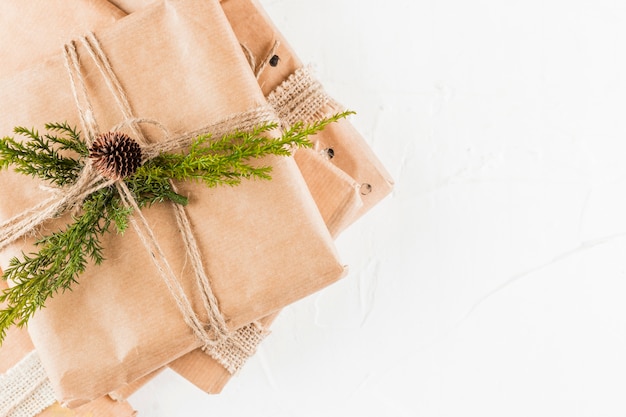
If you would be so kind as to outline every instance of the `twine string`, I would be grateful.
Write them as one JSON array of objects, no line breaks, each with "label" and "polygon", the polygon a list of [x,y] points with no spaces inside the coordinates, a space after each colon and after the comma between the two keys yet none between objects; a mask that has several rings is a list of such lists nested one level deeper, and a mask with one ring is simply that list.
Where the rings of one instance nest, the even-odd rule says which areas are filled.
[{"label": "twine string", "polygon": [[54,194],[32,208],[21,213],[5,221],[0,224],[0,250],[31,232],[47,220],[56,217],[80,204],[87,196],[96,191],[111,184],[112,183],[98,176],[88,160],[85,166],[74,185],[67,188],[67,192],[64,194],[56,192]]},{"label": "twine string", "polygon": [[[230,334],[224,318],[219,309],[218,302],[212,291],[209,279],[204,267],[197,242],[193,233],[188,216],[184,208],[178,204],[172,203],[176,219],[187,254],[190,258],[196,279],[196,283],[201,291],[203,304],[209,320],[208,326],[204,326],[199,320],[175,275],[172,270],[150,227],[127,187],[121,180],[117,185],[120,192],[124,197],[122,201],[133,208],[140,222],[133,221],[132,224],[146,247],[153,249],[152,254],[161,276],[173,296],[187,323],[205,346],[215,345],[216,341],[226,338]],[[83,44],[94,61],[123,114],[124,118],[129,124],[140,144],[146,146],[148,142],[140,128],[133,113],[128,97],[95,35],[91,33],[82,39]],[[169,183],[175,193],[176,187],[171,179]]]},{"label": "twine string", "polygon": [[[135,215],[131,220],[132,225],[146,248],[150,253],[160,275],[174,299],[186,323],[204,346],[211,346],[228,337],[230,333],[212,290],[200,256],[197,242],[192,231],[188,217],[184,208],[172,203],[175,208],[174,212],[178,224],[184,227],[179,228],[187,255],[191,257],[193,269],[196,277],[196,282],[200,288],[203,295],[202,299],[209,321],[208,326],[203,324],[194,311],[190,301],[172,269],[150,226],[141,211],[134,197],[123,181],[117,181],[116,186],[125,206],[133,208]],[[132,111],[128,97],[95,35],[91,33],[80,40],[96,65],[122,113],[124,120],[130,121],[128,124],[140,145],[144,146],[148,145],[148,141],[136,121]]]},{"label": "twine string", "polygon": [[[196,279],[208,317],[208,324],[203,324],[194,311],[191,304],[170,266],[147,221],[141,212],[135,199],[123,180],[112,181],[100,176],[88,158],[76,181],[72,185],[62,188],[63,192],[56,192],[33,209],[21,213],[0,224],[0,249],[33,231],[45,221],[61,215],[71,208],[79,206],[86,197],[102,188],[115,185],[124,204],[133,209],[137,219],[130,218],[133,226],[152,258],[161,277],[171,293],[186,322],[200,340],[204,349],[214,347],[230,335],[216,298],[212,292],[209,278],[204,269],[199,249],[188,218],[183,208],[173,204],[187,254],[191,259]],[[168,135],[167,129],[158,122],[134,117],[126,94],[95,36],[91,34],[80,40],[99,70],[123,115],[123,121],[116,128],[129,126],[143,143],[143,151],[149,158],[170,150],[186,148],[200,135],[221,135],[234,130],[248,130],[268,120],[274,120],[275,114],[269,106],[261,106],[240,114],[236,114],[192,132],[185,132],[161,143],[147,144],[138,123],[152,123]],[[86,134],[85,142],[90,145],[99,132],[85,81],[81,72],[80,62],[75,41],[64,47],[65,64],[81,124]]]},{"label": "twine string", "polygon": [[[183,206],[177,204],[173,204],[176,216],[177,224],[182,233],[181,233],[188,255],[191,259],[191,264],[194,270],[196,279],[196,285],[200,289],[202,302],[209,320],[208,326],[208,330],[214,333],[208,338],[212,341],[222,338],[225,339],[230,335],[223,317],[219,308],[218,302],[211,288],[210,281],[208,276],[204,268],[199,248],[194,236],[189,219]],[[173,191],[177,193],[178,191],[174,183],[170,181]],[[214,346],[215,343],[205,343],[205,347]]]},{"label": "twine string", "polygon": [[[80,103],[82,97],[86,104],[86,107],[80,106],[77,107],[82,127],[87,137],[86,144],[90,147],[99,129],[94,116],[93,108],[90,103],[87,89],[84,78],[80,74],[80,64],[75,41],[72,41],[64,46],[65,67],[70,78],[70,86],[76,103]],[[75,79],[75,74],[80,75]]]},{"label": "twine string", "polygon": [[126,185],[123,181],[119,181],[115,184],[124,205],[133,208],[135,215],[130,219],[131,223],[144,246],[149,252],[156,267],[160,275],[174,299],[178,308],[181,312],[186,323],[192,330],[195,335],[206,345],[216,344],[215,340],[210,338],[204,326],[193,310],[190,300],[186,296],[181,284],[177,279],[171,267],[150,226],[141,211],[134,197]]},{"label": "twine string", "polygon": [[[117,103],[120,110],[121,110],[125,120],[127,120],[133,117],[132,112],[128,98],[118,78],[115,74],[108,59],[105,54],[99,42],[93,33],[89,33],[87,36],[81,37],[81,41],[102,75],[102,77]],[[139,144],[145,146],[148,142],[143,133],[136,123],[130,123],[130,127],[135,137]]]}]

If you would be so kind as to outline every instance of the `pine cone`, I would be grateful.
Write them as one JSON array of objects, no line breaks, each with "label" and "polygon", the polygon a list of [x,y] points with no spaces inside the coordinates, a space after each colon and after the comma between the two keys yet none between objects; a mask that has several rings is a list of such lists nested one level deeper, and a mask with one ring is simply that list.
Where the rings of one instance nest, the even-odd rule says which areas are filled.
[{"label": "pine cone", "polygon": [[141,164],[142,153],[139,144],[126,134],[119,132],[107,132],[98,135],[90,149],[89,157],[92,159],[94,166],[104,177],[115,180],[119,180],[124,178],[133,174]]}]

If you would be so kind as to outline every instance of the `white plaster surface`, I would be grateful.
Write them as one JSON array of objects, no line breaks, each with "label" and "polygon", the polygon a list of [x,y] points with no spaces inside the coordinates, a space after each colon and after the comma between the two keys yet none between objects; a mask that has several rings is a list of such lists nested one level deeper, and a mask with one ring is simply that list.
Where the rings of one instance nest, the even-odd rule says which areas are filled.
[{"label": "white plaster surface", "polygon": [[341,282],[286,309],[258,353],[219,396],[207,396],[172,372],[165,372],[130,399],[144,417],[212,416],[297,417],[421,416],[428,417],[614,417],[626,415],[626,153],[626,2],[610,0],[386,0],[261,0],[303,60],[313,63],[328,92],[359,113],[352,119],[396,180],[395,192],[342,235],[337,244],[352,272]]}]

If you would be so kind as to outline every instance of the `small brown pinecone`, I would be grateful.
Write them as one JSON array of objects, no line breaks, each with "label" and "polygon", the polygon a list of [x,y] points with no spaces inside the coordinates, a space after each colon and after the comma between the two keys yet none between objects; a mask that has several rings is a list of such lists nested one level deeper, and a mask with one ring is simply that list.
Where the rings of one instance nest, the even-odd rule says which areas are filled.
[{"label": "small brown pinecone", "polygon": [[104,177],[115,180],[119,180],[131,175],[136,171],[141,164],[142,153],[139,144],[126,134],[119,132],[107,132],[98,135],[91,146],[89,156],[92,161],[94,166]]}]

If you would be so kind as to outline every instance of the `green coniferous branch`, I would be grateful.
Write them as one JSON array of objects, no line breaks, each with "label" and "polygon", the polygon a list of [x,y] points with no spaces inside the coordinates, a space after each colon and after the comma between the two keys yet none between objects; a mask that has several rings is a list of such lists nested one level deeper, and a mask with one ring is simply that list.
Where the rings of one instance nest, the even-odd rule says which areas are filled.
[{"label": "green coniferous branch", "polygon": [[125,180],[125,182],[136,199],[139,207],[149,206],[156,203],[160,203],[166,201],[170,201],[184,206],[188,204],[187,198],[173,191],[168,178],[158,177],[150,177],[138,172],[131,177]]},{"label": "green coniferous branch", "polygon": [[348,116],[354,112],[346,111],[310,124],[299,122],[289,128],[278,138],[268,137],[264,134],[277,128],[277,124],[269,123],[261,125],[248,132],[236,131],[213,141],[210,134],[201,136],[194,141],[186,154],[177,153],[163,154],[148,162],[138,169],[137,174],[148,181],[152,178],[168,178],[180,181],[193,180],[200,181],[210,187],[221,185],[237,185],[244,179],[254,178],[261,179],[270,179],[271,166],[257,166],[251,161],[268,155],[287,156],[291,154],[293,148],[313,146],[307,138],[321,131],[328,125]]},{"label": "green coniferous branch", "polygon": [[54,135],[48,133],[44,136],[54,143],[58,144],[60,150],[71,150],[83,157],[87,157],[89,154],[89,150],[85,142],[81,139],[79,131],[65,122],[63,123],[49,123],[45,125],[45,129],[49,132],[56,132],[67,135],[66,137]]},{"label": "green coniferous branch", "polygon": [[16,165],[15,171],[51,182],[53,185],[64,186],[74,181],[82,168],[82,162],[78,159],[63,155],[64,150],[78,150],[80,155],[84,153],[85,144],[80,145],[80,140],[75,137],[75,131],[64,125],[56,125],[48,125],[52,128],[70,134],[66,137],[58,137],[48,134],[42,136],[35,130],[22,127],[15,127],[14,132],[25,137],[28,141],[18,142],[8,136],[0,140],[0,170],[12,165]]},{"label": "green coniferous branch", "polygon": [[[38,253],[22,254],[22,259],[12,258],[1,279],[12,281],[13,286],[0,294],[0,303],[6,304],[0,311],[0,345],[9,327],[15,325],[24,326],[36,311],[44,306],[47,299],[72,287],[91,261],[98,266],[104,259],[100,238],[111,229],[113,223],[120,234],[126,230],[132,210],[123,205],[115,187],[111,186],[92,193],[82,203],[80,212],[66,228],[38,240],[35,244],[38,249]],[[312,124],[296,123],[278,138],[268,138],[266,134],[279,126],[271,122],[257,127],[250,132],[233,132],[215,140],[209,135],[200,136],[195,140],[187,153],[161,155],[147,162],[132,175],[124,180],[141,207],[164,201],[187,205],[187,198],[174,192],[169,180],[197,180],[209,186],[239,184],[243,178],[270,179],[271,166],[256,167],[251,161],[269,155],[288,156],[295,147],[311,147],[308,137],[320,131],[329,124],[346,117],[353,112],[344,112]],[[42,136],[34,129],[16,128],[15,132],[26,137],[29,141],[19,142],[9,138],[0,139],[0,169],[14,165],[17,172],[42,178],[58,186],[72,184],[77,178],[89,151],[80,138],[80,133],[65,123],[45,125],[48,132]],[[65,155],[68,150],[78,154],[78,159]]]},{"label": "green coniferous branch", "polygon": [[22,259],[15,257],[10,260],[8,268],[4,272],[3,279],[12,281],[14,286],[0,294],[0,302],[6,303],[6,307],[0,310],[0,341],[3,340],[8,328],[13,325],[23,326],[38,309],[44,306],[45,301],[60,291],[70,289],[82,272],[86,269],[89,260],[99,265],[104,259],[100,242],[100,237],[109,230],[114,223],[119,231],[124,231],[130,211],[120,204],[114,187],[107,187],[90,195],[82,204],[82,214],[74,218],[74,222],[65,229],[39,239],[35,244],[39,249],[37,253],[22,254]]}]

